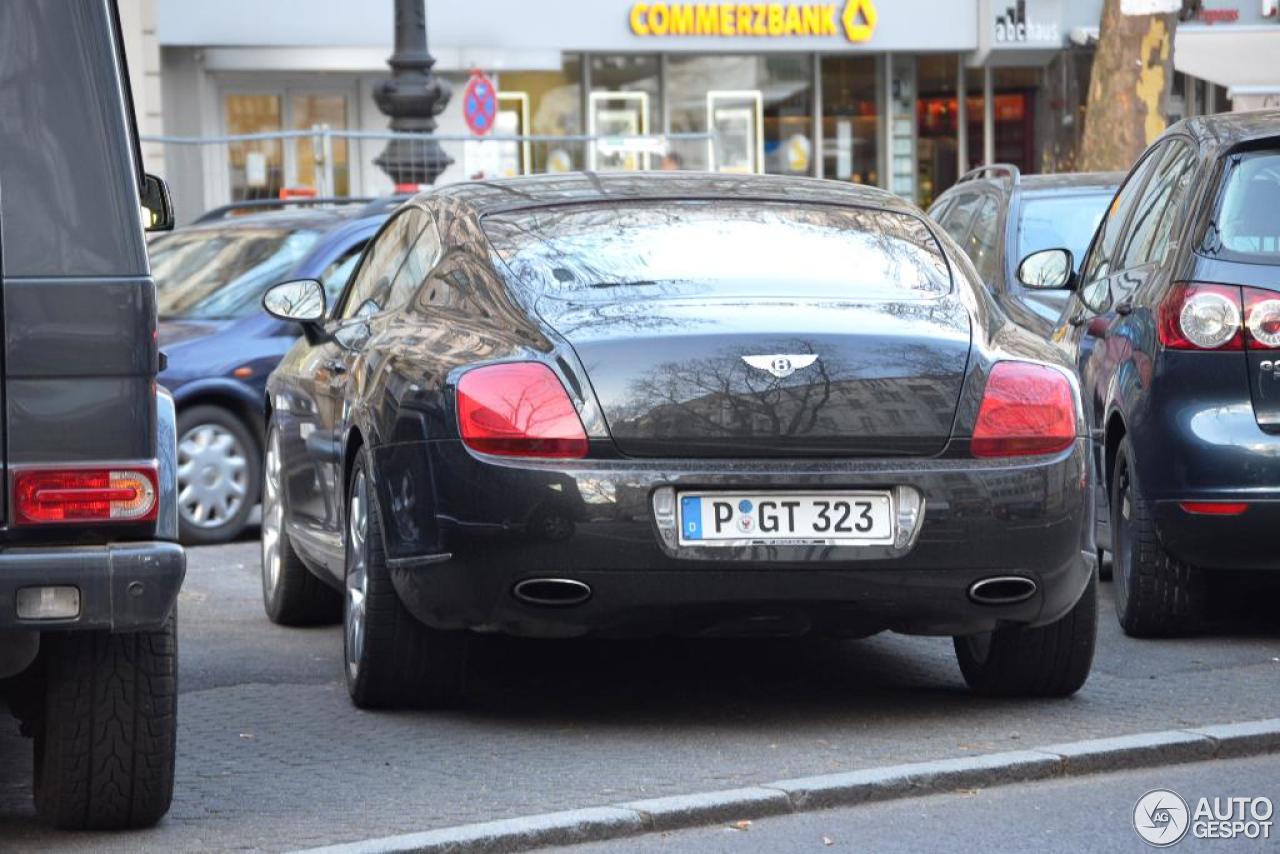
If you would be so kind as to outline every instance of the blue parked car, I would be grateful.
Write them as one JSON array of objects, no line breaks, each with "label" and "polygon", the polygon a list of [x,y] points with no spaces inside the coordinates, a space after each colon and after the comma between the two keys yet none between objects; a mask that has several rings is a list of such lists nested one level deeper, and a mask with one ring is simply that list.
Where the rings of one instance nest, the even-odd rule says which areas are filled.
[{"label": "blue parked car", "polygon": [[312,278],[322,280],[332,300],[342,290],[364,247],[395,206],[396,201],[342,200],[354,203],[328,207],[298,207],[271,202],[272,210],[256,211],[253,203],[214,210],[193,224],[152,241],[149,250],[157,291],[160,348],[167,360],[157,380],[173,393],[178,409],[180,534],[184,544],[224,543],[241,533],[260,497],[264,431],[264,398],[266,378],[301,333],[299,326],[267,316],[260,307],[261,295],[272,285],[289,279]]}]

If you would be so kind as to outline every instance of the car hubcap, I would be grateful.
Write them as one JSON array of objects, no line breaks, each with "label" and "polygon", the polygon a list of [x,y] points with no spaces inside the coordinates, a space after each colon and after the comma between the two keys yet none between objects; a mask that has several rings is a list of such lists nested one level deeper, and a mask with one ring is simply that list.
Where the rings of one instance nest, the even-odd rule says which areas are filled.
[{"label": "car hubcap", "polygon": [[345,620],[347,665],[349,677],[354,680],[358,674],[363,651],[365,632],[365,613],[368,583],[367,562],[368,505],[367,482],[363,472],[358,472],[353,487],[348,515],[348,534]]},{"label": "car hubcap", "polygon": [[178,444],[178,503],[183,520],[196,528],[214,529],[229,523],[243,507],[247,496],[248,459],[246,450],[234,434],[219,424],[207,423],[194,426],[182,436]]},{"label": "car hubcap", "polygon": [[280,538],[283,525],[283,505],[281,501],[279,446],[278,434],[273,430],[269,439],[265,462],[261,545],[264,582],[268,598],[274,595],[279,579],[281,565]]}]

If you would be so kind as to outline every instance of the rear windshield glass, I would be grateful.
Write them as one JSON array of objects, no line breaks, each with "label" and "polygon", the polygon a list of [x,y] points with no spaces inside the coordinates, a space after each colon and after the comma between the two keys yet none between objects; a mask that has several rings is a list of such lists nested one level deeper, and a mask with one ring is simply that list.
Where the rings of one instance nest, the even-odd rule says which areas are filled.
[{"label": "rear windshield glass", "polygon": [[950,281],[946,260],[925,225],[915,216],[874,210],[831,206],[730,201],[603,203],[546,208],[486,216],[483,226],[493,246],[519,280],[549,296],[573,294],[574,298],[616,297],[618,288],[635,289],[639,297],[648,289],[675,283],[683,293],[742,296],[802,296],[822,298],[881,299],[926,298],[949,292]]},{"label": "rear windshield glass", "polygon": [[1071,251],[1078,267],[1091,239],[1115,192],[1115,187],[1091,193],[1077,193],[1036,197],[1024,197],[1018,228],[1016,259],[1045,249],[1066,248]]},{"label": "rear windshield glass", "polygon": [[175,233],[153,240],[148,247],[153,277],[156,285],[158,314],[165,318],[214,319],[239,317],[258,311],[262,292],[286,276],[316,242],[320,232],[309,230],[237,227],[223,230],[201,229]]},{"label": "rear windshield glass", "polygon": [[1203,254],[1235,260],[1280,263],[1280,151],[1262,151],[1232,155],[1228,163],[1228,171],[1215,215],[1207,227],[1200,250]]}]

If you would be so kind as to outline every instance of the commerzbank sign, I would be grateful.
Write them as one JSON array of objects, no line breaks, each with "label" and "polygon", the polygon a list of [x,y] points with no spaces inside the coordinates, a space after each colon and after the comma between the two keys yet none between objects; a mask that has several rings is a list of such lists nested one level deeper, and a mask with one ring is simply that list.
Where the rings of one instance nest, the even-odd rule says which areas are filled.
[{"label": "commerzbank sign", "polygon": [[631,32],[638,37],[731,37],[735,38],[840,37],[854,43],[870,41],[876,28],[877,13],[873,0],[846,0],[845,4],[792,2],[724,3],[638,2],[630,8],[629,21]]}]

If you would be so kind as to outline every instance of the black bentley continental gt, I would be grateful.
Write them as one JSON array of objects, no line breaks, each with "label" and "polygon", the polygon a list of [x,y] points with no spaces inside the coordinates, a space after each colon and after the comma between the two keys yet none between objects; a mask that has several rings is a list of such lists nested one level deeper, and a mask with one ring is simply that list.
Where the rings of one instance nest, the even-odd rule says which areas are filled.
[{"label": "black bentley continental gt", "polygon": [[278,284],[263,300],[269,312],[302,323],[306,333],[269,379],[262,550],[264,597],[270,619],[290,625],[344,618],[346,681],[357,706],[444,703],[462,693],[469,636],[480,631],[532,637],[674,635],[866,636],[883,630],[952,637],[964,678],[979,693],[1014,695],[1070,695],[1088,678],[1095,640],[1096,592],[1089,455],[1079,390],[1064,356],[1005,319],[959,248],[915,207],[877,189],[814,180],[681,173],[547,176],[449,186],[411,199],[378,232],[332,311],[318,282]]}]

